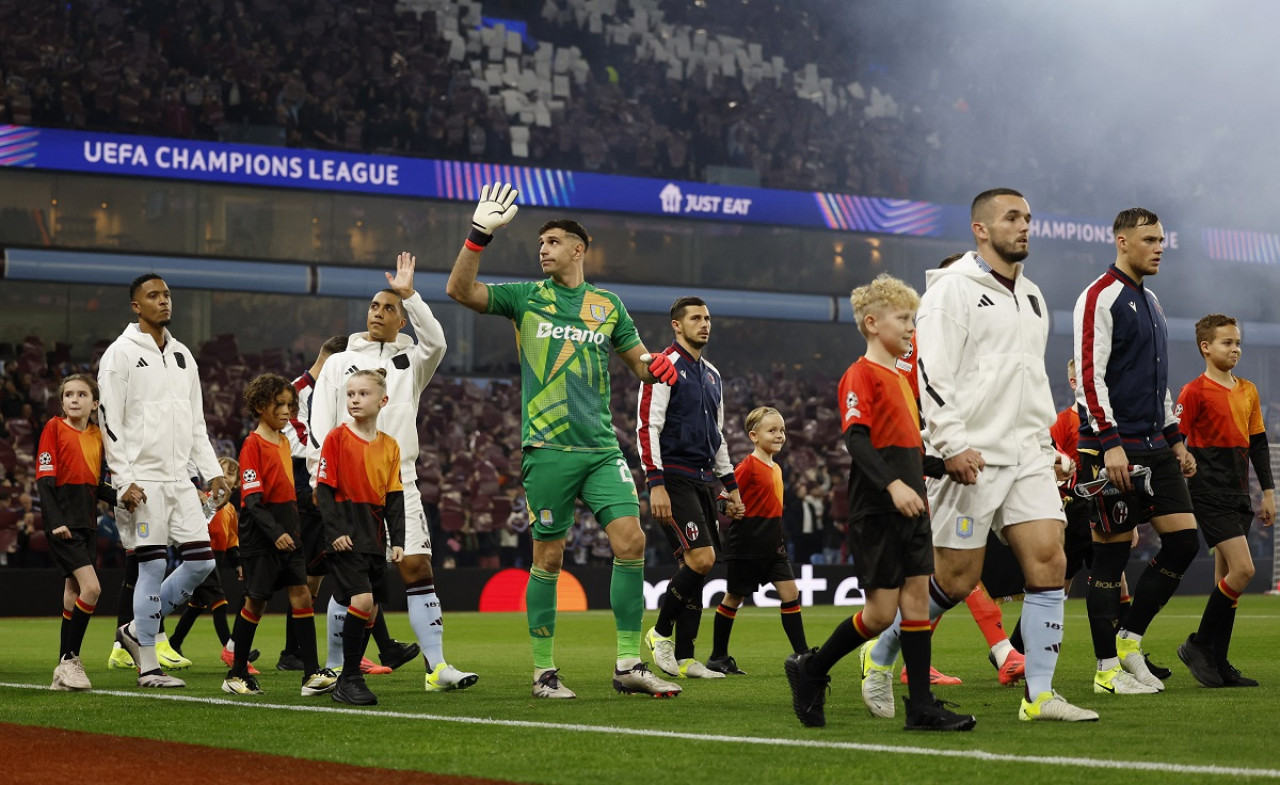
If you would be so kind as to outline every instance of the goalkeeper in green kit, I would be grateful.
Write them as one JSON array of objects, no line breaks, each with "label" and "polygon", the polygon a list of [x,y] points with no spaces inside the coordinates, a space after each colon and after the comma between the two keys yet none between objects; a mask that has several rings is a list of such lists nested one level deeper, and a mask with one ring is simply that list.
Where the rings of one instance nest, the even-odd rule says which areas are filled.
[{"label": "goalkeeper in green kit", "polygon": [[470,233],[456,260],[446,288],[450,298],[479,313],[505,316],[515,324],[522,379],[522,471],[534,541],[533,564],[526,594],[527,616],[534,658],[533,697],[570,699],[577,696],[563,682],[552,657],[557,613],[557,584],[576,499],[581,498],[608,535],[614,556],[610,598],[617,630],[617,654],[611,686],[621,693],[673,698],[682,689],[653,675],[640,660],[643,603],[643,558],[645,539],[640,525],[637,490],[613,431],[610,412],[609,350],[614,350],[642,382],[676,384],[677,373],[665,354],[649,354],[621,300],[614,294],[584,281],[584,261],[590,240],[584,227],[572,220],[551,220],[539,230],[539,260],[544,281],[487,285],[476,280],[481,255],[496,230],[510,222],[518,212],[515,188],[496,182],[483,188]]}]

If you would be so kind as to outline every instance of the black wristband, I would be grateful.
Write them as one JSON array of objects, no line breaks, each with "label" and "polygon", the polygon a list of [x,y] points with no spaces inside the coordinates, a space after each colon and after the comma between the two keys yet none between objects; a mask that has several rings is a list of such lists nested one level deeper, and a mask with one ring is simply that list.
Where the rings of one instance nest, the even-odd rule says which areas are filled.
[{"label": "black wristband", "polygon": [[473,226],[468,235],[467,242],[477,246],[483,247],[488,245],[493,240],[493,235],[484,232]]}]

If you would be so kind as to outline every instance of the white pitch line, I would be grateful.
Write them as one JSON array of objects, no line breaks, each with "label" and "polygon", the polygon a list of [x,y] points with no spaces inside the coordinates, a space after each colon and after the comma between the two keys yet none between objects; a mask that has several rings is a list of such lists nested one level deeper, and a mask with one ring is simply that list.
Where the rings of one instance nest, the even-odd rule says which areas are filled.
[{"label": "white pitch line", "polygon": [[[339,707],[262,703],[211,697],[201,697],[160,692],[135,692],[112,690],[92,690],[92,694],[139,699],[147,699],[246,708],[349,715],[358,716],[518,728],[676,739],[691,741],[767,746],[838,750],[1049,765],[1151,772],[1280,779],[1280,769],[1269,769],[1111,760],[1077,757],[1016,755],[975,750],[953,750],[853,742],[686,733],[672,731],[474,717],[463,717]],[[48,690],[47,685],[0,682],[0,688]]]}]

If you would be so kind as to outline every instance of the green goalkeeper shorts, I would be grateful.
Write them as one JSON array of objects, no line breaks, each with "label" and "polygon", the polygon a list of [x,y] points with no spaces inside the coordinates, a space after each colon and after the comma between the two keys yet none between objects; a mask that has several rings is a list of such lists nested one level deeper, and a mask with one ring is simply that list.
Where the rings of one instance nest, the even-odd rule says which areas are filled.
[{"label": "green goalkeeper shorts", "polygon": [[602,528],[622,517],[639,517],[638,497],[633,477],[624,457],[618,449],[602,451],[569,451],[543,447],[525,449],[522,458],[522,473],[533,535],[536,540],[551,541],[563,539],[573,524],[575,501],[580,498],[594,515]]}]

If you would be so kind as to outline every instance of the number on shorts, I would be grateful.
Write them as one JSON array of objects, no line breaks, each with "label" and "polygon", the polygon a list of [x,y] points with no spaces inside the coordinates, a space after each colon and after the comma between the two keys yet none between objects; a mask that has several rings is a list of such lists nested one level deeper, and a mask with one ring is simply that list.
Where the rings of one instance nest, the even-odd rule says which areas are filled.
[{"label": "number on shorts", "polygon": [[634,485],[634,479],[626,463],[625,459],[617,459],[616,464],[619,469],[622,482]]}]

